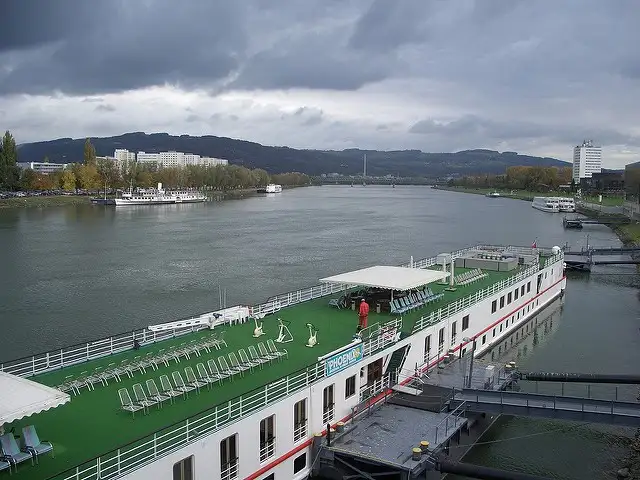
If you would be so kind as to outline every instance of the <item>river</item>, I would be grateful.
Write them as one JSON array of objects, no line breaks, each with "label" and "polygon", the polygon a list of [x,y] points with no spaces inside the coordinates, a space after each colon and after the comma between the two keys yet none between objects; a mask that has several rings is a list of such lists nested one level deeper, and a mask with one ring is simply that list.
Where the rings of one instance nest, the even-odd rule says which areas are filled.
[{"label": "river", "polygon": [[[286,190],[283,194],[203,204],[148,207],[107,208],[88,205],[48,208],[7,209],[0,212],[0,298],[3,338],[0,361],[216,309],[220,300],[219,290],[226,292],[226,304],[257,303],[270,296],[316,283],[321,277],[376,264],[397,264],[479,243],[561,245],[584,246],[588,232],[590,245],[615,246],[621,243],[606,227],[590,226],[581,231],[564,230],[560,216],[535,210],[526,202],[407,186],[324,186]],[[633,266],[600,267],[591,274],[570,274],[564,304],[553,331],[518,361],[529,370],[608,373],[637,373],[640,364],[639,279]],[[502,417],[481,445],[468,454],[466,461],[569,480],[606,478],[624,452],[622,437],[630,433],[625,429],[508,417]]]}]

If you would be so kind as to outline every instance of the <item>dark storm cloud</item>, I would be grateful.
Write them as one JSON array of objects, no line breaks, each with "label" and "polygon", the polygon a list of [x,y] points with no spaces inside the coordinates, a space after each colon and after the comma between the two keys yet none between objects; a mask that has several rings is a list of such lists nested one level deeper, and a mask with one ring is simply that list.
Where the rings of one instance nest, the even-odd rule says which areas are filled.
[{"label": "dark storm cloud", "polygon": [[65,39],[72,35],[90,33],[93,25],[107,13],[110,9],[105,2],[92,2],[84,0],[4,0],[0,7],[0,53],[15,49],[22,49],[40,46],[47,43]]},{"label": "dark storm cloud", "polygon": [[[8,70],[0,80],[0,93],[48,93],[55,90],[73,94],[88,94],[114,92],[167,83],[177,84],[188,88],[226,77],[237,65],[236,56],[246,47],[246,35],[244,31],[244,9],[241,2],[184,1],[177,4],[171,0],[93,2],[68,0],[43,2],[29,1],[30,10],[20,6],[24,0],[4,0],[3,5],[8,3],[11,18],[2,20],[21,27],[22,31],[15,28],[2,36],[5,53],[4,63],[8,65]],[[28,54],[18,55],[8,50],[17,48],[32,49]],[[57,23],[41,32],[38,28],[42,23]],[[44,12],[38,10],[37,5],[48,5]],[[39,19],[34,26],[29,24],[33,18]]]},{"label": "dark storm cloud", "polygon": [[506,122],[493,120],[473,115],[467,115],[448,123],[440,123],[428,118],[418,122],[409,129],[410,133],[451,137],[457,137],[466,136],[477,140],[484,139],[489,142],[494,141],[506,141],[528,139],[547,139],[548,141],[562,143],[570,145],[580,141],[584,138],[591,138],[598,139],[598,143],[607,144],[624,144],[640,146],[640,137],[621,134],[615,130],[604,128],[583,128],[576,125],[566,125],[540,124],[523,120],[514,120]]}]

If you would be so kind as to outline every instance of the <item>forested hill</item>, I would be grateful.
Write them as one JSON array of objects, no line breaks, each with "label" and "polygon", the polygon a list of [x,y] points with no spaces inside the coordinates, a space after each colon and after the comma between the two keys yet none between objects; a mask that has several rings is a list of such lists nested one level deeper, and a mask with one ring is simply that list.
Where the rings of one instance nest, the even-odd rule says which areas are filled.
[{"label": "forested hill", "polygon": [[[271,173],[278,173],[296,171],[312,175],[327,173],[356,174],[363,172],[363,154],[367,153],[367,174],[372,176],[392,174],[407,177],[437,177],[456,174],[467,175],[490,173],[503,173],[508,166],[552,166],[565,167],[571,164],[556,159],[519,155],[514,152],[499,152],[481,149],[449,153],[427,153],[416,150],[392,151],[367,151],[356,149],[338,151],[304,150],[282,147],[266,146],[253,142],[213,136],[192,137],[187,135],[173,136],[164,133],[148,134],[137,132],[113,137],[91,138],[98,156],[113,155],[115,148],[124,148],[134,152],[143,151],[150,153],[172,150],[228,159],[230,163],[253,168],[262,168]],[[23,144],[18,147],[19,162],[42,161],[46,156],[52,163],[65,163],[82,162],[85,139],[64,138],[50,141]]]}]

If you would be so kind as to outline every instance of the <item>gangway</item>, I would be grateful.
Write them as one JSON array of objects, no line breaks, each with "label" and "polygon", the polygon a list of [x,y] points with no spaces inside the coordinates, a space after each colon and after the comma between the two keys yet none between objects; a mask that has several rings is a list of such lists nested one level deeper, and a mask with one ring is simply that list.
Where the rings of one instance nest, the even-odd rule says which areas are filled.
[{"label": "gangway", "polygon": [[612,424],[636,427],[640,427],[640,403],[589,398],[506,391],[496,391],[465,388],[454,396],[455,401],[465,402],[468,411],[548,418],[596,423]]}]

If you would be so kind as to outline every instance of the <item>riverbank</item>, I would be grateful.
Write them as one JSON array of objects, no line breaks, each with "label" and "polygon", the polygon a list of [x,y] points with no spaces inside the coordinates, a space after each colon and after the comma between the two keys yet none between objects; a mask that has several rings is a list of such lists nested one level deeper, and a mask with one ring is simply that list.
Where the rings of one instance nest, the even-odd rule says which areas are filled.
[{"label": "riverbank", "polygon": [[40,208],[58,206],[77,205],[90,204],[90,196],[72,195],[61,195],[59,196],[41,196],[15,197],[3,199],[0,200],[0,209],[15,208],[29,208],[36,207]]},{"label": "riverbank", "polygon": [[[35,207],[39,208],[54,207],[73,205],[82,205],[91,204],[91,196],[83,195],[60,195],[56,196],[39,196],[17,197],[4,199],[0,199],[0,210],[10,208],[30,208]],[[243,199],[255,196],[266,195],[257,192],[257,188],[249,188],[245,189],[239,189],[215,191],[207,191],[206,193],[210,201],[217,201]],[[283,187],[284,189],[299,188],[307,185],[301,185],[297,186],[289,186]]]}]

